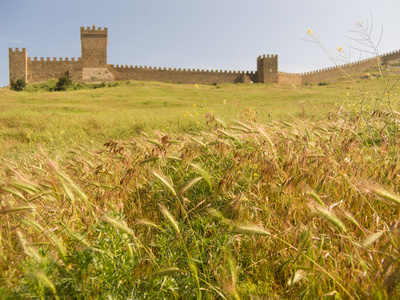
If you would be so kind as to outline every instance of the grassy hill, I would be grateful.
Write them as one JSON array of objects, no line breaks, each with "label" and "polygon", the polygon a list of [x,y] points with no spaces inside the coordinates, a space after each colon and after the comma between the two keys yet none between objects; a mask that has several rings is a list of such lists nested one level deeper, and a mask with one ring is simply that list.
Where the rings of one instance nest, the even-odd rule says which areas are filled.
[{"label": "grassy hill", "polygon": [[1,160],[0,169],[0,299],[7,299],[269,299],[395,299],[400,297],[399,254],[400,162],[398,112],[400,96],[398,75],[377,76],[373,71],[326,85],[307,87],[250,84],[206,86],[132,82],[108,86],[75,86],[65,92],[44,91],[53,83],[31,86],[24,92],[0,91]]},{"label": "grassy hill", "polygon": [[212,112],[219,118],[228,123],[235,119],[249,109],[257,112],[260,121],[289,119],[299,114],[301,104],[312,109],[313,114],[325,113],[334,107],[335,103],[347,102],[348,98],[343,91],[346,84],[341,83],[324,86],[317,86],[310,88],[273,85],[246,84],[207,86],[179,85],[148,82],[121,82],[117,84],[94,89],[92,85],[79,85],[64,92],[49,92],[45,90],[53,82],[29,86],[26,91],[17,93],[6,89],[0,90],[0,138],[3,146],[0,153],[5,156],[30,149],[34,151],[38,142],[49,151],[66,149],[72,144],[93,143],[97,146],[105,142],[107,138],[118,139],[128,139],[142,131],[152,134],[156,130],[178,133],[201,130],[205,122],[204,115]]}]

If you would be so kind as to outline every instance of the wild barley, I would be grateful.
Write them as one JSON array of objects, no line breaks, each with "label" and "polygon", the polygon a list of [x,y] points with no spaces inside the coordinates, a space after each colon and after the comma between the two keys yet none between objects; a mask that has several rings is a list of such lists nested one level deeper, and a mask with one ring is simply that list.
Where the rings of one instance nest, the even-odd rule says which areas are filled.
[{"label": "wild barley", "polygon": [[157,271],[150,274],[150,277],[156,277],[172,275],[173,274],[180,271],[180,269],[176,267],[170,267],[168,268],[162,269]]},{"label": "wild barley", "polygon": [[54,284],[47,275],[43,272],[38,270],[35,270],[31,272],[30,275],[34,278],[41,284],[47,288],[51,290],[55,297],[55,299],[59,299],[58,295],[57,297],[57,292]]},{"label": "wild barley", "polygon": [[345,226],[341,220],[334,214],[327,209],[315,203],[316,204],[309,204],[309,207],[319,215],[324,218],[332,224],[337,229],[341,232],[346,232],[347,230]]},{"label": "wild barley", "polygon": [[178,193],[179,195],[183,195],[195,186],[197,183],[203,179],[203,177],[196,177],[192,179],[191,179],[187,182],[184,185],[179,191]]},{"label": "wild barley", "polygon": [[363,249],[367,248],[376,241],[386,232],[383,231],[379,231],[381,232],[378,232],[371,234],[365,238],[365,239],[361,241],[361,245]]},{"label": "wild barley", "polygon": [[165,218],[168,220],[173,227],[176,232],[176,233],[180,234],[180,230],[178,222],[176,220],[165,206],[161,204],[159,204],[160,209]]},{"label": "wild barley", "polygon": [[267,231],[252,224],[248,224],[250,225],[233,225],[232,231],[238,233],[247,234],[251,234],[267,236],[272,236],[270,235],[272,234]]},{"label": "wild barley", "polygon": [[133,231],[122,221],[108,215],[104,215],[100,220],[110,225],[116,229],[118,229],[125,233],[129,235],[133,235]]},{"label": "wild barley", "polygon": [[160,172],[155,170],[152,170],[151,172],[155,178],[156,177],[175,197],[177,195],[171,179]]},{"label": "wild barley", "polygon": [[208,185],[210,190],[211,192],[212,190],[212,185],[211,178],[210,174],[197,164],[195,163],[190,163],[189,165],[195,169],[198,173],[204,180]]}]

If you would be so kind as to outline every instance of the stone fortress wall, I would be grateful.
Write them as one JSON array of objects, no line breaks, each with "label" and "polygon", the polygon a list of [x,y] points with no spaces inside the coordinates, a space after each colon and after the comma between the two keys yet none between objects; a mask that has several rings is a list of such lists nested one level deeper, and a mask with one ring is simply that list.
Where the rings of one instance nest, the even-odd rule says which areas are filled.
[{"label": "stone fortress wall", "polygon": [[356,74],[377,66],[393,61],[400,59],[400,50],[392,51],[392,52],[366,59],[351,63],[340,65],[333,67],[322,69],[304,73],[296,73],[278,72],[279,76],[278,83],[283,84],[296,84],[300,85],[309,84],[316,84],[324,82],[328,82],[339,78],[348,75]]},{"label": "stone fortress wall", "polygon": [[331,81],[343,76],[347,73],[351,74],[363,71],[382,63],[400,59],[400,50],[392,52],[376,57],[340,66],[303,73],[286,73],[278,70],[278,55],[265,55],[257,57],[257,71],[234,71],[162,68],[142,66],[112,65],[107,63],[108,29],[97,28],[93,27],[80,27],[81,41],[81,58],[33,58],[27,57],[27,51],[24,47],[22,50],[9,48],[9,75],[10,81],[22,78],[29,83],[41,82],[67,75],[75,82],[108,82],[120,80],[157,81],[163,82],[195,84],[200,83],[208,84],[219,83],[271,83],[303,85],[308,84],[316,84]]}]

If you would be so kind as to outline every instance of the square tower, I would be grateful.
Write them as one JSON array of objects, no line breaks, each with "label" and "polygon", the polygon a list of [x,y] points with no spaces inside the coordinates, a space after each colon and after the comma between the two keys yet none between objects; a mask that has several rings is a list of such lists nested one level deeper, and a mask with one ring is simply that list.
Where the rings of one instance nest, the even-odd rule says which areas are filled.
[{"label": "square tower", "polygon": [[27,52],[26,48],[22,48],[20,51],[18,47],[14,50],[11,48],[9,48],[9,77],[10,81],[12,80],[16,81],[18,79],[22,79],[26,81],[27,81],[27,75],[28,71],[27,64]]},{"label": "square tower", "polygon": [[257,59],[257,82],[262,83],[278,83],[278,56],[276,55],[266,55],[268,56],[263,55],[262,58],[260,55]]},{"label": "square tower", "polygon": [[86,29],[83,27],[80,28],[81,38],[81,50],[82,68],[106,68],[107,62],[108,29],[107,28],[101,29],[100,26],[97,30],[93,24],[93,28],[87,27]]}]

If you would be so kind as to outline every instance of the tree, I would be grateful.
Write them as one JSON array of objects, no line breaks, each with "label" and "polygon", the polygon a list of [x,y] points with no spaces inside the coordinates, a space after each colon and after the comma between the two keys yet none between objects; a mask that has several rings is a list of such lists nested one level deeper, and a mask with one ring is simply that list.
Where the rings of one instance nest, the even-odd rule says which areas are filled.
[{"label": "tree", "polygon": [[61,77],[60,77],[56,84],[55,89],[57,91],[64,91],[68,89],[68,88],[72,83],[72,81],[68,75],[66,75]]},{"label": "tree", "polygon": [[20,78],[15,82],[14,80],[10,80],[10,89],[16,91],[22,91],[26,86],[27,85],[25,80],[21,78]]}]

